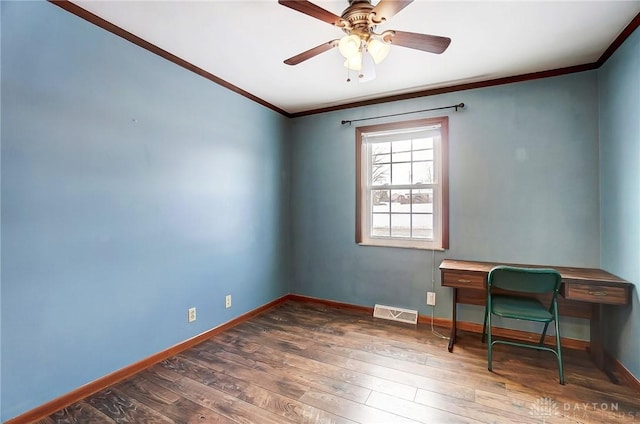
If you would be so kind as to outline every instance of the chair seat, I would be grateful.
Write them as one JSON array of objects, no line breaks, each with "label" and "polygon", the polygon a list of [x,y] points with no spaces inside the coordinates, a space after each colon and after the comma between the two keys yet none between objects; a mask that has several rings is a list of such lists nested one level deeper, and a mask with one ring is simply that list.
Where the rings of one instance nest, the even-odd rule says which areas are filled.
[{"label": "chair seat", "polygon": [[553,321],[553,314],[548,311],[541,302],[536,299],[511,296],[497,295],[492,296],[492,312],[496,315],[507,318],[518,319],[541,322],[548,322]]}]

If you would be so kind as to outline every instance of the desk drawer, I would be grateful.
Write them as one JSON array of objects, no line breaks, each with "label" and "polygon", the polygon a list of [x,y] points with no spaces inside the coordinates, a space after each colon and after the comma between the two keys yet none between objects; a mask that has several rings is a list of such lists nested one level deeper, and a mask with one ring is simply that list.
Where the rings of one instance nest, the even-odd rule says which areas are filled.
[{"label": "desk drawer", "polygon": [[442,277],[442,286],[483,290],[485,287],[485,279],[487,277],[483,274],[471,273],[448,271],[444,271]]},{"label": "desk drawer", "polygon": [[567,299],[597,303],[616,304],[624,304],[628,303],[628,297],[627,290],[623,287],[617,287],[602,285],[592,284],[564,283],[563,296]]}]

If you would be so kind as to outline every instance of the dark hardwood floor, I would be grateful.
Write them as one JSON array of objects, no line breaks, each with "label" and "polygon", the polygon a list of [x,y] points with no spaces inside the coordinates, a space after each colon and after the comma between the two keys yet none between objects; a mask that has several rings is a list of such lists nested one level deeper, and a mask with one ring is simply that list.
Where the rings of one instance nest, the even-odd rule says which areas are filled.
[{"label": "dark hardwood floor", "polygon": [[551,353],[497,345],[494,356],[494,372],[487,371],[486,347],[480,343],[480,335],[461,332],[453,354],[446,350],[447,341],[435,336],[427,325],[412,326],[376,319],[356,311],[332,308],[323,305],[288,301],[201,344],[43,419],[40,423],[331,423],[541,423],[545,422],[626,423],[640,421],[640,395],[629,388],[609,382],[605,375],[595,368],[585,352],[564,349],[566,386],[559,386],[555,358]]}]

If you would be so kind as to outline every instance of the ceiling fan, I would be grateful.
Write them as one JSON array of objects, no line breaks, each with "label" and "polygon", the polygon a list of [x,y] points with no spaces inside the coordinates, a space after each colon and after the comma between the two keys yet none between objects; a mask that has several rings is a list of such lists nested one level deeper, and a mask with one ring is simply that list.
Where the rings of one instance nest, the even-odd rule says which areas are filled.
[{"label": "ceiling fan", "polygon": [[372,5],[370,0],[349,0],[349,6],[338,16],[306,0],[279,0],[280,4],[302,13],[323,21],[342,29],[347,34],[340,39],[335,39],[324,43],[285,60],[286,65],[296,65],[338,46],[342,55],[346,58],[345,65],[348,69],[360,71],[359,80],[363,81],[375,78],[374,63],[379,63],[387,56],[391,45],[396,45],[437,54],[443,53],[451,42],[450,38],[432,35],[393,30],[387,30],[380,33],[375,32],[377,26],[385,22],[410,4],[414,0],[381,0],[376,6]]}]

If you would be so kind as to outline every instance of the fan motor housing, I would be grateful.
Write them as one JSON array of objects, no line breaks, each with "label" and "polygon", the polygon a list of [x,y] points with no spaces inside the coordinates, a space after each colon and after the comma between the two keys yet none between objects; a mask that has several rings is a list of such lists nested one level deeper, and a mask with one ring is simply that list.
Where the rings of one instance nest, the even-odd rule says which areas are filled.
[{"label": "fan motor housing", "polygon": [[341,18],[349,22],[350,28],[344,28],[343,31],[349,34],[355,34],[365,39],[369,37],[370,32],[374,29],[369,18],[374,7],[369,0],[350,0],[350,6],[343,11]]}]

